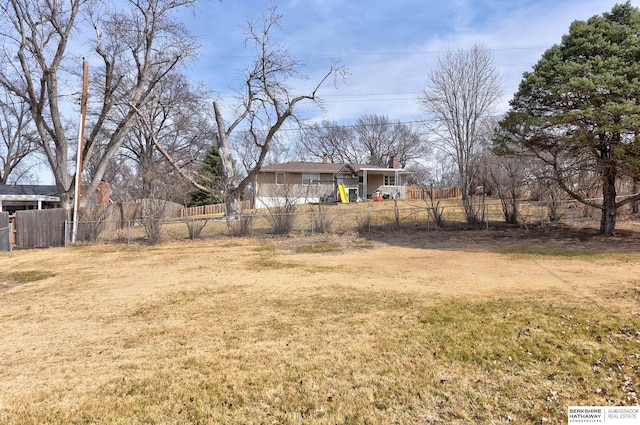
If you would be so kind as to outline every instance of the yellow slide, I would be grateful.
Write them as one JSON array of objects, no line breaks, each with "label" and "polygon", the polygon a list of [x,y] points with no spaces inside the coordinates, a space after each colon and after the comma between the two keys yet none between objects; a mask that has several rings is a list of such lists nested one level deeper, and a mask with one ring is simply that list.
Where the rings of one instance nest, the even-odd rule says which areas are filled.
[{"label": "yellow slide", "polygon": [[347,196],[344,184],[339,184],[338,187],[340,198],[342,203],[349,203],[349,200]]}]

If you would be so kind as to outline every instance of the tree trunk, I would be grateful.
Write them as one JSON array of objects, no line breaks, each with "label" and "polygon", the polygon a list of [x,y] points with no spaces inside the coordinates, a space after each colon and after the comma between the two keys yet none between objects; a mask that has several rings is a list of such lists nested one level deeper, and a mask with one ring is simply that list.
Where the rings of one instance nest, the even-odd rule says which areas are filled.
[{"label": "tree trunk", "polygon": [[599,233],[604,236],[613,236],[616,222],[617,211],[616,198],[616,190],[615,186],[616,176],[616,170],[614,166],[606,165],[605,166],[602,172],[603,194],[603,198],[602,213]]},{"label": "tree trunk", "polygon": [[67,191],[63,190],[61,191],[58,185],[58,190],[60,195],[60,199],[61,207],[65,210],[66,214],[66,220],[70,222],[74,219],[72,214],[74,206],[73,197],[75,191]]},{"label": "tree trunk", "polygon": [[226,217],[237,217],[241,216],[242,212],[242,206],[239,194],[237,190],[227,190],[225,193]]},{"label": "tree trunk", "polygon": [[[639,203],[638,201],[635,201],[631,202],[631,210],[632,214],[638,214],[639,210]],[[638,193],[638,181],[634,179],[633,182],[632,191],[633,195]]]},{"label": "tree trunk", "polygon": [[217,143],[219,156],[221,163],[222,181],[224,192],[224,198],[226,206],[226,217],[237,217],[241,215],[242,211],[242,205],[240,201],[241,191],[237,182],[233,160],[229,146],[229,132],[226,128],[223,116],[216,101],[214,104],[214,112],[217,125]]}]

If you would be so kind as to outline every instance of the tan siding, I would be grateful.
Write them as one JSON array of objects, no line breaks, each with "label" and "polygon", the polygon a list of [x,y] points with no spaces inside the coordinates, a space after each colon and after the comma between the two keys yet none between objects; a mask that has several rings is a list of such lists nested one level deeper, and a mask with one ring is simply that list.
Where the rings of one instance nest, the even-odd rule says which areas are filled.
[{"label": "tan siding", "polygon": [[384,184],[384,180],[382,175],[368,175],[368,185],[367,183],[369,194],[371,194],[380,188]]},{"label": "tan siding", "polygon": [[260,184],[273,184],[275,181],[275,173],[273,173],[259,172],[257,178],[257,183]]}]

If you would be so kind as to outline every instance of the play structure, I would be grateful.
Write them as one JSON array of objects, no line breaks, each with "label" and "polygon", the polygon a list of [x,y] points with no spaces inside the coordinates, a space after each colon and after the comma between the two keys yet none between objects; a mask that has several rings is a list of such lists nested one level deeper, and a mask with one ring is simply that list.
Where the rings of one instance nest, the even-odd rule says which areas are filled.
[{"label": "play structure", "polygon": [[341,183],[342,184],[338,184],[338,191],[341,203],[349,203],[349,199],[346,192],[345,185]]}]

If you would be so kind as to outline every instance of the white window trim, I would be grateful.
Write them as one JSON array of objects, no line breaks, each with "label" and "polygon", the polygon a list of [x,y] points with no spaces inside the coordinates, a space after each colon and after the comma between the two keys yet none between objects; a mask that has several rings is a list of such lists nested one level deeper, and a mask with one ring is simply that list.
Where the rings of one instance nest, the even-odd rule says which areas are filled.
[{"label": "white window trim", "polygon": [[[396,180],[397,180],[395,175],[385,175],[384,178],[384,186],[396,186],[398,185]],[[393,180],[393,184],[391,184],[391,180]]]}]

